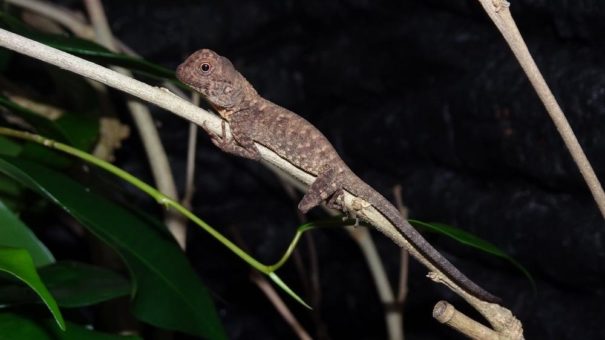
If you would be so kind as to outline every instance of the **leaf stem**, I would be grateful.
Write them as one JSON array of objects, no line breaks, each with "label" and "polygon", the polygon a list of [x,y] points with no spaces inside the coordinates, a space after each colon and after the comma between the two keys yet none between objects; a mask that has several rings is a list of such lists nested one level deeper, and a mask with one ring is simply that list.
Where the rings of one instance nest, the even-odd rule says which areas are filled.
[{"label": "leaf stem", "polygon": [[286,263],[304,232],[322,226],[326,226],[343,225],[342,221],[331,220],[320,222],[304,224],[297,229],[296,233],[284,254],[274,265],[266,265],[261,263],[248,254],[222,234],[194,214],[179,203],[163,194],[156,189],[127,172],[110,163],[95,157],[90,154],[65,144],[25,131],[16,130],[0,126],[0,135],[8,136],[20,139],[32,141],[76,157],[99,167],[121,178],[139,189],[167,208],[172,208],[196,224],[243,260],[255,269],[267,275],[287,293],[307,307],[311,308],[287,286],[274,272],[280,268]]}]

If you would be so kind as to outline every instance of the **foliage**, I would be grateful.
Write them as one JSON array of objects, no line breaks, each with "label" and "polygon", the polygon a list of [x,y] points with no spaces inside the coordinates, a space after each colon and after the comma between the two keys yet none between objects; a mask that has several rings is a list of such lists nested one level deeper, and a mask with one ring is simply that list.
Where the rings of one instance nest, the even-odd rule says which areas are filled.
[{"label": "foliage", "polygon": [[[156,327],[183,332],[210,339],[222,339],[226,337],[209,293],[170,234],[157,218],[117,204],[98,189],[103,185],[90,182],[85,186],[71,178],[81,170],[72,159],[32,142],[18,143],[0,136],[0,273],[0,305],[5,306],[0,318],[2,334],[22,338],[24,333],[39,338],[65,339],[88,338],[108,339],[121,337],[100,333],[76,323],[81,317],[65,323],[60,309],[70,308],[70,316],[78,315],[77,309],[94,307],[103,302],[130,295],[130,309],[136,318]],[[19,91],[4,92],[0,97],[4,123],[34,130],[82,150],[92,150],[99,139],[101,117],[95,97],[87,93],[90,89],[85,80],[41,63],[41,76],[50,79],[58,92],[65,91],[59,114],[48,114],[45,110],[56,104],[39,92],[35,104],[26,106],[12,99]],[[57,221],[52,222],[53,226],[41,224],[42,216],[59,214],[56,206],[67,213],[94,238],[110,247],[124,263],[124,269],[117,271],[76,261],[57,262],[49,249],[36,236],[38,229],[56,227]],[[63,50],[98,62],[127,67],[134,71],[158,78],[174,80],[173,72],[147,61],[112,52],[94,43],[73,37],[53,35],[33,30],[6,13],[0,13],[0,23],[3,27]],[[13,88],[28,87],[27,79],[11,78],[9,70],[22,57],[6,50],[0,50],[0,71]],[[40,313],[40,301],[46,306],[58,327],[47,325],[48,314]],[[28,217],[28,223],[20,215]]]}]

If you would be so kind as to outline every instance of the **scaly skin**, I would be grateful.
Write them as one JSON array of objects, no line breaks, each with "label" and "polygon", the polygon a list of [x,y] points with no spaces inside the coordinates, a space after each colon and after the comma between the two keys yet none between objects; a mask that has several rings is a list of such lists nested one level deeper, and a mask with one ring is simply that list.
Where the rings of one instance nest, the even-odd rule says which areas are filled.
[{"label": "scaly skin", "polygon": [[368,202],[394,224],[411,244],[432,263],[467,292],[485,301],[498,302],[498,298],[485,291],[465,276],[435,249],[403,218],[392,204],[353,173],[339,156],[334,148],[324,135],[305,119],[259,96],[252,86],[233,66],[229,60],[208,49],[202,49],[192,54],[178,67],[177,76],[181,81],[203,95],[229,124],[233,139],[226,138],[223,124],[223,134],[219,136],[204,127],[209,134],[214,144],[226,152],[255,160],[260,160],[260,154],[254,143],[258,143],[268,148],[297,167],[317,177],[298,205],[299,210],[304,213],[321,203],[326,202],[343,210],[337,202],[339,197],[344,189]]}]

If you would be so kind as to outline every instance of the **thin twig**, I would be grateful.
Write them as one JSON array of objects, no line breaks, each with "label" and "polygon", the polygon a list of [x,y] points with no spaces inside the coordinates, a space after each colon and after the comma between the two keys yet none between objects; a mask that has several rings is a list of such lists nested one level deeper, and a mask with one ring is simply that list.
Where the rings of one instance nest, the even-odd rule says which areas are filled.
[{"label": "thin twig", "polygon": [[498,333],[487,327],[473,320],[456,310],[454,306],[444,301],[441,301],[436,304],[433,310],[433,317],[440,322],[447,325],[473,339],[490,340],[496,340],[501,339]]},{"label": "thin twig", "polygon": [[321,284],[319,268],[319,261],[317,251],[317,247],[315,243],[313,235],[311,233],[307,233],[305,237],[307,249],[309,265],[309,277],[310,289],[311,303],[315,310],[319,310],[322,296],[321,291]]},{"label": "thin twig", "polygon": [[95,37],[95,34],[92,28],[84,22],[78,14],[68,9],[55,4],[34,0],[5,0],[5,2],[27,9],[49,18],[61,24],[78,36],[92,41]]},{"label": "thin twig", "polygon": [[[305,266],[300,252],[297,248],[293,253],[293,258],[295,266],[309,300],[309,304],[313,309],[311,313],[314,324],[315,322],[316,336],[319,339],[325,339],[329,338],[325,324],[322,320],[321,311],[321,290],[319,268],[319,261],[313,234],[307,233],[305,236],[309,264],[307,269]],[[290,181],[288,177],[277,172],[275,174],[289,198],[296,202],[301,198],[296,192],[296,186]],[[306,223],[306,216],[297,211],[300,223]]]},{"label": "thin twig", "polygon": [[[185,207],[190,208],[192,199],[194,194],[196,190],[194,183],[195,175],[195,169],[197,138],[198,127],[193,123],[189,123],[189,130],[187,154],[186,169],[185,183],[185,187],[184,194],[182,199],[182,203]],[[191,100],[194,105],[199,106],[200,102],[200,97],[198,93],[193,93]]]},{"label": "thin twig", "polygon": [[484,9],[499,30],[510,47],[522,68],[526,74],[555,125],[564,142],[587,184],[602,215],[605,219],[605,193],[590,163],[580,145],[567,119],[543,77],[529,51],[510,13],[509,4],[506,0],[479,0]]},{"label": "thin twig", "polygon": [[[284,302],[283,300],[264,276],[260,275],[257,271],[252,270],[250,273],[250,279],[265,295],[271,304],[273,305],[280,315],[292,329],[295,334],[300,338],[298,339],[308,340],[312,339],[306,330],[298,321]],[[243,249],[249,252],[249,250],[241,235],[237,229],[231,227],[231,233],[233,236],[235,242]]]},{"label": "thin twig", "polygon": [[[155,182],[158,188],[166,195],[176,200],[178,195],[169,160],[162,143],[150,112],[147,107],[135,99],[127,98],[127,106],[140,135]],[[98,0],[84,0],[84,2],[94,29],[96,37],[96,41],[110,50],[117,51],[114,41],[113,36],[106,17],[102,3]],[[180,247],[184,250],[186,246],[186,227],[184,219],[176,217],[172,211],[166,211],[164,221],[168,229],[177,241]],[[120,67],[112,67],[115,71],[132,78],[132,73],[128,70]]]},{"label": "thin twig", "polygon": [[267,298],[276,309],[283,319],[288,323],[299,339],[306,340],[310,340],[312,339],[308,332],[306,331],[294,316],[270,283],[256,271],[251,271],[250,278],[265,295]]},{"label": "thin twig", "polygon": [[[404,321],[403,308],[408,292],[409,263],[409,255],[406,249],[401,248],[400,253],[399,281],[396,300],[396,311],[401,314],[401,322],[403,326]],[[395,203],[402,216],[407,219],[408,217],[408,208],[404,205],[402,195],[402,185],[397,185],[393,188],[393,192],[395,199]]]},{"label": "thin twig", "polygon": [[[408,293],[408,286],[409,264],[409,256],[408,251],[402,248],[400,254],[401,259],[400,262],[400,272],[397,299],[397,303],[402,306],[404,305],[406,297]],[[408,219],[408,208],[404,205],[402,195],[402,189],[401,185],[396,185],[393,190],[394,195],[395,199],[395,203],[401,214],[404,218]]]},{"label": "thin twig", "polygon": [[381,301],[385,310],[385,318],[389,339],[394,340],[403,339],[402,316],[399,308],[394,308],[397,304],[393,291],[388,279],[385,268],[368,228],[360,228],[352,227],[347,229],[349,229],[353,238],[361,249],[363,253],[375,284]]}]

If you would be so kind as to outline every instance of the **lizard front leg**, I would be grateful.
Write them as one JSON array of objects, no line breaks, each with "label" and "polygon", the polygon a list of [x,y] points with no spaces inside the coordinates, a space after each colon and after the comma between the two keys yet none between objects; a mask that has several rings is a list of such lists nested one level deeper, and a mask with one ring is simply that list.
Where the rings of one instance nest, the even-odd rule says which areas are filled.
[{"label": "lizard front leg", "polygon": [[206,124],[202,124],[202,127],[210,137],[214,145],[215,145],[223,151],[238,156],[255,160],[260,160],[260,154],[253,140],[248,136],[239,132],[237,128],[236,129],[237,124],[231,124],[231,130],[233,138],[229,139],[226,134],[226,123],[223,119],[221,123],[222,132],[220,136],[209,129]]}]

